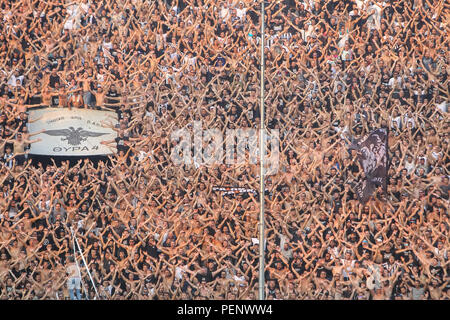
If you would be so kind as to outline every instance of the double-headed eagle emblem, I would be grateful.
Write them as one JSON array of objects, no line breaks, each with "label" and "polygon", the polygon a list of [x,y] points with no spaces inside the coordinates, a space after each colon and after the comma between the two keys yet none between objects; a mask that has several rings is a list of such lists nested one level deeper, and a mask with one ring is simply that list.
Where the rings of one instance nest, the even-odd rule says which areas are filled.
[{"label": "double-headed eagle emblem", "polygon": [[98,137],[109,133],[102,133],[83,130],[80,126],[75,130],[72,126],[67,129],[49,130],[44,131],[45,134],[52,136],[61,136],[66,138],[61,138],[61,141],[67,141],[68,145],[76,146],[81,144],[81,142],[86,141],[88,137]]}]

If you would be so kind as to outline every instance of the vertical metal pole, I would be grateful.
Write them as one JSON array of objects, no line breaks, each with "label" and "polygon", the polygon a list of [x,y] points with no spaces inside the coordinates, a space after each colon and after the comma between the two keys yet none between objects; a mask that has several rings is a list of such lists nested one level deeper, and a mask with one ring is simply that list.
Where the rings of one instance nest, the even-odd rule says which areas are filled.
[{"label": "vertical metal pole", "polygon": [[265,116],[264,99],[264,53],[265,31],[265,20],[264,13],[265,11],[264,0],[261,0],[261,44],[260,85],[260,146],[259,150],[260,160],[260,205],[259,228],[259,300],[265,300],[264,283],[265,285],[264,272],[265,257],[264,250],[265,241],[264,232],[264,198],[265,194],[264,179],[264,166],[265,144],[265,127],[264,123],[265,121],[264,114]]}]

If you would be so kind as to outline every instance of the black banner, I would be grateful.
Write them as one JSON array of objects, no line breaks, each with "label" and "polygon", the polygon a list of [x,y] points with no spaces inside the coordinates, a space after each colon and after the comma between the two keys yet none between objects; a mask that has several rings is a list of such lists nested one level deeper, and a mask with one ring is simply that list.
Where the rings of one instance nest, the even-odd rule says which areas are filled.
[{"label": "black banner", "polygon": [[360,202],[366,203],[377,187],[381,186],[386,194],[388,166],[388,128],[381,128],[371,132],[366,136],[356,141],[350,148],[356,150],[358,154],[357,159],[364,172],[364,176],[358,182],[355,187],[356,194]]}]

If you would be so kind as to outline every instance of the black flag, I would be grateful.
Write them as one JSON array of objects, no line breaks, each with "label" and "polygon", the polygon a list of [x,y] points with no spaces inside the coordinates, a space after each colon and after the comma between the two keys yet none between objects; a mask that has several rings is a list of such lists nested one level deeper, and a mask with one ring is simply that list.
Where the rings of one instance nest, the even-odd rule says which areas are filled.
[{"label": "black flag", "polygon": [[359,201],[363,203],[367,202],[370,197],[377,187],[381,186],[386,195],[388,167],[388,128],[381,128],[371,132],[366,136],[356,141],[350,148],[356,150],[358,154],[357,159],[364,171],[364,175],[356,185],[355,190]]}]

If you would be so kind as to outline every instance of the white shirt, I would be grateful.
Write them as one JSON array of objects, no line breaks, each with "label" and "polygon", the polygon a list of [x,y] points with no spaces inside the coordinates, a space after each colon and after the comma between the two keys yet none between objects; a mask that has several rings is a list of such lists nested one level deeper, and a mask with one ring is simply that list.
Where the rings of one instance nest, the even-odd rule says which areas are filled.
[{"label": "white shirt", "polygon": [[111,42],[103,42],[103,47],[107,49],[107,50],[111,50],[112,48],[113,47]]},{"label": "white shirt", "polygon": [[402,86],[402,78],[399,76],[396,78],[393,77],[389,80],[388,85],[392,87],[393,86],[395,81],[398,83],[398,88],[401,88]]},{"label": "white shirt", "polygon": [[444,113],[448,112],[447,111],[447,103],[448,102],[444,101],[441,103],[436,105],[436,107],[442,111]]},{"label": "white shirt", "polygon": [[391,120],[391,128],[395,128],[394,127],[393,123],[395,122],[397,123],[397,127],[400,128],[401,128],[401,117],[399,116]]},{"label": "white shirt", "polygon": [[240,8],[236,9],[236,14],[241,20],[245,18],[247,9],[246,8],[238,9]]},{"label": "white shirt", "polygon": [[177,266],[175,270],[175,278],[181,280],[182,280],[183,276],[185,273],[186,266],[181,267]]},{"label": "white shirt", "polygon": [[408,173],[410,173],[414,172],[415,168],[415,163],[413,162],[409,162],[405,160],[405,165],[403,166],[407,169]]},{"label": "white shirt", "polygon": [[412,124],[412,128],[415,128],[415,121],[413,117],[409,117],[408,113],[407,115],[406,113],[403,119],[404,123],[404,124],[406,127],[408,123],[411,123]]},{"label": "white shirt", "polygon": [[81,275],[76,265],[74,264],[72,264],[67,267],[67,272],[68,272],[70,277],[76,277],[80,278],[81,276]]},{"label": "white shirt", "polygon": [[17,77],[13,74],[9,79],[7,83],[9,85],[15,87],[18,85],[20,85],[21,87],[24,77],[25,76],[21,75]]},{"label": "white shirt", "polygon": [[[447,258],[447,250],[445,249],[439,250],[438,248],[434,248],[435,255],[439,257],[444,259],[445,261]],[[440,265],[439,261],[438,264],[439,265]]]},{"label": "white shirt", "polygon": [[82,13],[87,13],[90,6],[90,3],[88,2],[86,3],[81,3],[80,6]]},{"label": "white shirt", "polygon": [[138,160],[141,161],[146,160],[144,159],[149,159],[151,157],[151,153],[149,152],[140,151],[140,153],[138,157]]},{"label": "white shirt", "polygon": [[220,11],[220,18],[224,20],[228,20],[230,16],[230,12],[228,8],[229,7],[222,7]]}]

